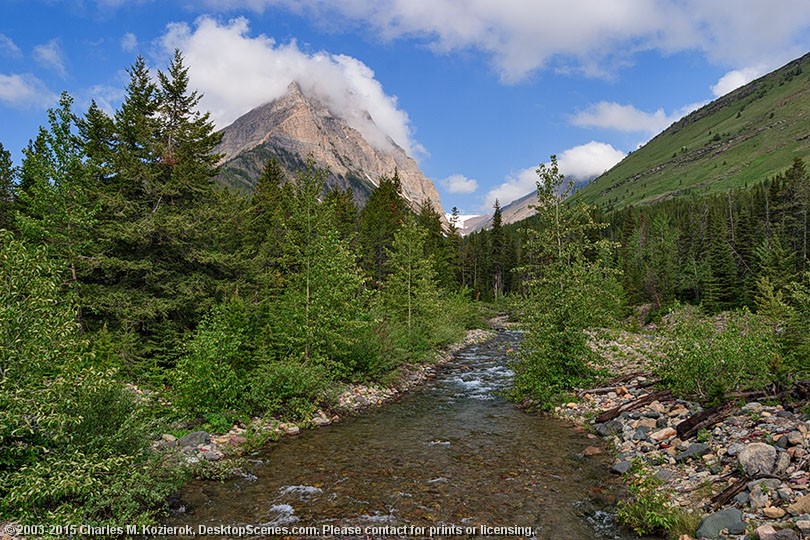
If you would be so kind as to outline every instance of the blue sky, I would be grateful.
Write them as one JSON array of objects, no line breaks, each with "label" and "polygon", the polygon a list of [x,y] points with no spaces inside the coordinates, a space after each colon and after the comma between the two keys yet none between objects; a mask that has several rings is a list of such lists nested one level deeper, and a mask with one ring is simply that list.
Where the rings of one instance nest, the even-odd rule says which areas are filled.
[{"label": "blue sky", "polygon": [[[466,214],[488,210],[496,197],[503,204],[532,190],[538,163],[557,153],[564,173],[583,179],[600,173],[688,111],[810,50],[810,3],[805,0],[423,0],[65,0],[0,0],[0,140],[19,164],[22,149],[46,120],[46,112],[63,89],[73,96],[80,112],[94,99],[109,111],[119,105],[127,79],[125,70],[140,53],[154,69],[164,68],[173,48],[181,48],[191,69],[192,85],[205,93],[204,103],[221,128],[249,109],[278,96],[292,79],[325,99],[337,113],[382,145],[389,136],[418,160],[425,174],[437,184],[444,208],[458,207]],[[368,110],[377,126],[364,125],[357,108]]]}]

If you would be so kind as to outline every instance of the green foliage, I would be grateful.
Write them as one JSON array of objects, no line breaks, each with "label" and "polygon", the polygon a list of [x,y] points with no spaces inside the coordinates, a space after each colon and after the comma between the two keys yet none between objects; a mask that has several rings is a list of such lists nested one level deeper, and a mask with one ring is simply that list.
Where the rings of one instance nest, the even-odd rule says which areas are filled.
[{"label": "green foliage", "polygon": [[382,285],[381,301],[389,320],[390,329],[395,338],[395,343],[400,344],[407,355],[420,354],[426,351],[431,345],[430,336],[435,318],[438,314],[439,292],[437,285],[433,259],[426,251],[425,245],[427,233],[412,219],[405,222],[395,235],[391,249],[387,250],[387,275]]},{"label": "green foliage", "polygon": [[248,353],[248,326],[242,304],[236,301],[230,304],[215,307],[201,323],[186,346],[186,353],[180,358],[173,373],[174,379],[173,391],[175,404],[193,415],[215,412],[225,412],[237,407],[240,396],[244,391],[244,382],[242,376],[247,371],[242,364]]},{"label": "green foliage", "polygon": [[620,522],[631,529],[640,536],[665,532],[673,527],[678,520],[678,512],[671,498],[671,494],[667,490],[662,488],[662,482],[655,477],[654,471],[639,460],[634,460],[632,467],[625,476],[629,497],[617,503],[617,516]]},{"label": "green foliage", "polygon": [[131,393],[116,380],[114,372],[95,369],[88,345],[79,337],[75,308],[61,290],[60,270],[43,248],[31,248],[12,238],[8,232],[0,231],[0,383],[0,514],[31,524],[109,524],[154,522],[154,510],[177,487],[181,473],[152,457],[146,445],[151,426]]},{"label": "green foliage", "polygon": [[547,409],[565,392],[590,380],[593,374],[597,355],[587,346],[586,328],[606,324],[616,315],[620,302],[620,289],[616,272],[610,264],[612,244],[604,240],[595,240],[593,235],[603,227],[594,220],[588,208],[580,204],[568,206],[562,202],[572,189],[571,183],[563,189],[564,176],[559,173],[556,159],[553,155],[550,166],[541,165],[539,169],[537,218],[534,228],[526,230],[527,240],[524,247],[526,264],[518,270],[524,274],[528,295],[522,307],[528,332],[520,348],[520,358],[515,367],[516,376],[514,394],[517,399],[531,398]]},{"label": "green foliage", "polygon": [[283,361],[269,362],[262,365],[252,375],[250,381],[250,390],[246,397],[254,413],[276,415],[292,420],[310,419],[320,403],[324,402],[329,385],[328,375],[321,367],[289,359]]},{"label": "green foliage", "polygon": [[[660,135],[632,153],[620,163],[580,190],[577,195],[578,200],[608,208],[618,209],[653,204],[659,201],[680,197],[686,199],[699,192],[722,193],[760,182],[786,168],[795,156],[808,157],[806,141],[802,140],[805,129],[800,115],[808,106],[808,95],[804,91],[810,79],[808,58],[804,57],[686,116],[668,128]],[[782,77],[799,66],[803,67],[803,74],[788,81]],[[779,116],[779,129],[762,129],[775,123],[768,119],[772,112]],[[720,140],[713,140],[709,132],[727,134]],[[744,105],[745,115],[739,112]]]},{"label": "green foliage", "polygon": [[773,327],[763,317],[752,314],[745,309],[728,313],[720,320],[707,319],[697,307],[684,307],[673,311],[671,328],[667,330],[667,342],[662,355],[658,358],[655,369],[663,384],[679,395],[693,397],[705,402],[717,402],[730,392],[761,389],[773,380],[774,370],[782,361]]}]

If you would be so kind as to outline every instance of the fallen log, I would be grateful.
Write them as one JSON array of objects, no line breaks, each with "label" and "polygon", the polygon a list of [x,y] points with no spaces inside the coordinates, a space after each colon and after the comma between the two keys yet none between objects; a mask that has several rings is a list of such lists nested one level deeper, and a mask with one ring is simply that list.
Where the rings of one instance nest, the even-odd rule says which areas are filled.
[{"label": "fallen log", "polygon": [[595,422],[600,423],[606,422],[618,417],[621,413],[637,409],[654,401],[672,401],[674,398],[670,390],[664,390],[647,394],[639,398],[629,401],[609,410],[603,412],[596,417]]},{"label": "fallen log", "polygon": [[693,415],[681,422],[676,427],[677,437],[685,441],[698,433],[702,429],[708,429],[721,421],[731,413],[735,409],[735,405],[733,401],[728,401]]},{"label": "fallen log", "polygon": [[715,509],[723,506],[735,496],[739,493],[744,490],[749,480],[746,478],[742,478],[731,484],[711,499],[711,504]]}]

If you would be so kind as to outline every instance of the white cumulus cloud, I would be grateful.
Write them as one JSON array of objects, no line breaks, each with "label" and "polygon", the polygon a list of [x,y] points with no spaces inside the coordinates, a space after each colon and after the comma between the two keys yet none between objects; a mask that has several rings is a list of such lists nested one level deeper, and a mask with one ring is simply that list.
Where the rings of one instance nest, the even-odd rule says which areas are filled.
[{"label": "white cumulus cloud", "polygon": [[[558,165],[561,173],[575,181],[584,181],[592,179],[601,174],[623,159],[626,154],[607,143],[592,141],[586,144],[573,147],[564,151],[557,156]],[[522,170],[507,177],[506,181],[489,191],[485,197],[485,203],[482,209],[491,208],[497,198],[503,207],[509,203],[528,194],[536,189],[536,183],[539,178],[536,173],[536,166]]]},{"label": "white cumulus cloud", "polygon": [[391,140],[412,156],[423,154],[425,150],[414,140],[407,113],[399,108],[396,97],[386,94],[371,68],[353,57],[325,52],[308,53],[301,50],[295,42],[280,44],[264,34],[251,37],[248,19],[237,18],[223,24],[210,17],[199,17],[193,28],[185,23],[171,23],[160,40],[166,52],[180,47],[189,68],[191,86],[203,92],[202,109],[210,111],[217,127],[222,128],[249,110],[284,95],[290,82],[297,81],[303,92],[320,98],[335,115],[342,118],[378,148],[390,148]]},{"label": "white cumulus cloud", "polygon": [[642,111],[633,105],[602,101],[574,114],[571,118],[571,124],[582,127],[593,127],[631,133],[639,132],[653,135],[659,133],[684,116],[705,104],[704,102],[690,104],[670,113],[666,113],[662,107],[653,112]]},{"label": "white cumulus cloud", "polygon": [[461,174],[455,174],[439,181],[442,186],[450,193],[457,194],[467,194],[475,192],[478,187],[478,183],[475,179],[471,179]]},{"label": "white cumulus cloud", "polygon": [[771,70],[751,67],[737,70],[732,70],[719,79],[717,83],[711,87],[711,89],[715,97],[720,97],[754,80],[769,71]]},{"label": "white cumulus cloud", "polygon": [[592,75],[611,75],[615,68],[630,62],[636,52],[654,50],[667,54],[686,51],[703,53],[710,61],[736,69],[757,64],[778,65],[805,52],[810,26],[810,13],[805,0],[780,0],[778,6],[762,0],[736,0],[732,3],[702,0],[614,0],[607,2],[586,0],[374,0],[205,0],[205,5],[212,10],[250,9],[260,12],[270,8],[283,8],[307,16],[336,31],[353,26],[375,34],[382,39],[416,38],[425,41],[438,52],[476,50],[484,53],[505,82],[516,82],[537,70],[550,67],[572,69]]},{"label": "white cumulus cloud", "polygon": [[67,73],[65,65],[65,59],[64,54],[57,40],[54,39],[46,43],[38,45],[33,49],[33,56],[36,62],[45,68],[50,69],[58,73],[61,77],[65,77]]},{"label": "white cumulus cloud", "polygon": [[56,95],[49,91],[41,81],[32,75],[28,74],[0,74],[0,102],[16,108],[45,107],[54,104],[57,98]]}]

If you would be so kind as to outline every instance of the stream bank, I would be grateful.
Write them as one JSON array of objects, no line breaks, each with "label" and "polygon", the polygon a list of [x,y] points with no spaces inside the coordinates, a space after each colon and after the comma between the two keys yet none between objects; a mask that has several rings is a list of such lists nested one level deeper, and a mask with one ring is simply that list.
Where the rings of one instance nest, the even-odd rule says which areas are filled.
[{"label": "stream bank", "polygon": [[664,393],[656,393],[649,367],[649,354],[656,349],[655,336],[621,331],[611,339],[592,339],[592,346],[600,352],[615,379],[604,387],[580,391],[579,399],[555,408],[556,416],[589,428],[614,448],[615,456],[611,471],[618,476],[626,473],[636,459],[651,466],[663,489],[671,493],[673,503],[700,518],[699,527],[688,538],[757,538],[763,540],[794,540],[810,538],[810,419],[800,411],[787,410],[780,404],[752,402],[729,405],[690,433],[686,433],[684,422],[705,410],[699,404],[677,399]]},{"label": "stream bank", "polygon": [[343,537],[366,538],[482,537],[504,533],[509,537],[585,540],[623,538],[613,525],[611,514],[605,511],[619,496],[620,482],[609,474],[605,454],[588,457],[588,449],[594,447],[593,436],[570,428],[568,424],[546,415],[527,414],[500,395],[512,382],[508,353],[517,347],[521,332],[502,328],[492,339],[464,347],[415,390],[382,407],[355,414],[317,430],[303,430],[295,437],[285,437],[249,456],[244,476],[219,483],[195,481],[186,486],[177,502],[178,513],[167,523],[172,526],[211,527],[229,537],[261,525],[289,538]]}]

